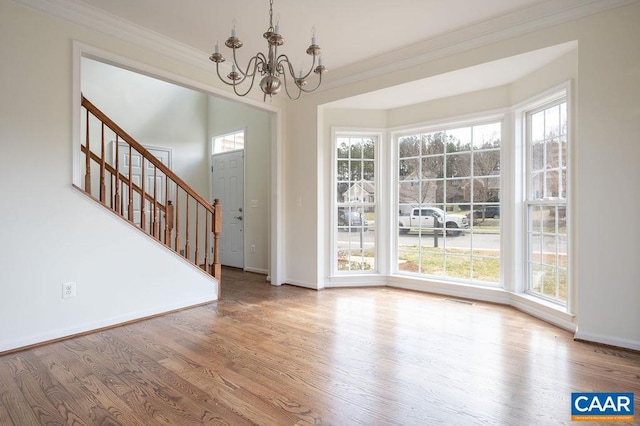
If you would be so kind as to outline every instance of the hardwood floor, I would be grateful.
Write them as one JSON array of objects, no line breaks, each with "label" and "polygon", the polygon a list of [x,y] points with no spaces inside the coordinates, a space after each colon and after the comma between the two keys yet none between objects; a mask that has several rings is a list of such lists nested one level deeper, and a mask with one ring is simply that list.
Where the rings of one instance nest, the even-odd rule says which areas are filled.
[{"label": "hardwood floor", "polygon": [[224,269],[224,299],[222,301],[0,357],[0,425],[72,424],[77,425],[153,425],[248,424],[269,425],[318,424],[341,425],[477,425],[545,425],[570,424],[571,391],[635,392],[635,406],[640,407],[640,353],[572,341],[571,334],[507,307],[480,303],[466,304],[431,295],[392,289],[337,289],[318,292],[289,286],[272,287],[259,275]]}]

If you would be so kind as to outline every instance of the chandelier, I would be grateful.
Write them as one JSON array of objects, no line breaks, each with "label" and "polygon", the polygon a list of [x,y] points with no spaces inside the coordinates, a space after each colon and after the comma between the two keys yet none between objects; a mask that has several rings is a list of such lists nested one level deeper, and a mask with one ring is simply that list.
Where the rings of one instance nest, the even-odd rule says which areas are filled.
[{"label": "chandelier", "polygon": [[[268,44],[268,51],[267,55],[260,52],[251,58],[244,69],[238,64],[236,52],[243,45],[236,35],[235,24],[232,30],[231,36],[226,40],[225,45],[233,51],[233,60],[231,72],[224,78],[220,73],[219,65],[226,60],[219,51],[219,43],[215,44],[215,52],[208,58],[216,64],[216,72],[221,81],[228,85],[232,86],[236,96],[246,96],[252,89],[257,76],[262,76],[259,84],[266,100],[267,95],[271,97],[279,92],[283,86],[288,97],[293,100],[300,98],[301,94],[313,92],[320,86],[322,79],[322,74],[326,72],[326,68],[322,65],[321,48],[316,44],[315,27],[312,31],[312,39],[311,44],[305,52],[313,57],[313,63],[305,75],[301,69],[297,78],[295,75],[294,68],[286,54],[278,55],[278,47],[284,44],[284,39],[279,30],[279,22],[273,27],[273,0],[270,0],[269,15],[269,27],[263,35]],[[308,88],[308,79],[312,73],[318,74],[317,83],[314,88]],[[238,87],[246,81],[250,81],[249,87],[243,93]],[[291,93],[289,85],[294,85],[295,89],[291,86]]]}]

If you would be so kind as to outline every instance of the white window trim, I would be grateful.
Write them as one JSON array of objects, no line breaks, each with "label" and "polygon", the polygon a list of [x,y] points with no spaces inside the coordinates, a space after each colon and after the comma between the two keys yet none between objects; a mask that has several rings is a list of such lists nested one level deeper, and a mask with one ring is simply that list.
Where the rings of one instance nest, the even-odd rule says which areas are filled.
[{"label": "white window trim", "polygon": [[[514,195],[515,215],[517,219],[514,223],[513,234],[517,236],[517,240],[512,247],[515,285],[513,292],[514,305],[526,311],[531,310],[543,310],[548,316],[554,311],[558,312],[555,318],[560,322],[566,322],[573,319],[575,312],[575,296],[576,292],[574,279],[575,273],[575,254],[573,250],[575,236],[573,230],[572,209],[573,201],[573,176],[575,176],[573,157],[575,146],[573,135],[574,122],[572,81],[569,80],[542,93],[518,104],[512,108],[515,126],[513,151],[511,158],[515,166],[513,177],[517,180]],[[568,149],[567,154],[566,217],[568,262],[567,269],[567,300],[566,305],[558,304],[537,296],[527,291],[527,239],[526,235],[528,227],[526,213],[528,197],[527,192],[528,188],[527,139],[527,113],[564,98],[567,104],[567,117],[568,121],[567,136]]]},{"label": "white window trim", "polygon": [[[348,127],[333,127],[331,131],[331,188],[330,193],[331,201],[330,226],[331,232],[330,245],[331,249],[329,278],[332,282],[332,286],[362,285],[358,277],[369,277],[374,276],[379,277],[387,273],[386,265],[388,254],[382,247],[386,247],[381,240],[381,235],[388,234],[388,229],[383,225],[385,218],[381,207],[387,202],[386,197],[380,195],[388,193],[387,187],[381,189],[381,185],[387,186],[389,182],[384,182],[380,177],[382,172],[387,172],[381,168],[382,163],[381,158],[382,147],[386,145],[384,131],[380,129]],[[376,218],[374,243],[375,247],[375,268],[370,271],[338,271],[337,266],[337,248],[338,236],[337,213],[337,191],[336,186],[337,160],[336,156],[337,148],[337,140],[339,136],[356,137],[373,137],[377,138],[375,150],[374,168],[375,172],[375,200]]]}]

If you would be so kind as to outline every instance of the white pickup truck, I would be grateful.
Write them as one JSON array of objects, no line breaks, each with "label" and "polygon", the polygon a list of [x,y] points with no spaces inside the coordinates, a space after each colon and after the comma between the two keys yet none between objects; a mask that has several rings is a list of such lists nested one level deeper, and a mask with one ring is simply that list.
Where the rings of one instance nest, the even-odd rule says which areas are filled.
[{"label": "white pickup truck", "polygon": [[441,233],[444,227],[448,236],[460,235],[463,232],[460,230],[469,228],[469,220],[465,215],[449,213],[445,213],[442,209],[435,207],[421,207],[419,208],[412,208],[409,215],[401,215],[398,217],[399,223],[399,232],[404,235],[410,231],[423,231],[432,232],[437,231]]}]

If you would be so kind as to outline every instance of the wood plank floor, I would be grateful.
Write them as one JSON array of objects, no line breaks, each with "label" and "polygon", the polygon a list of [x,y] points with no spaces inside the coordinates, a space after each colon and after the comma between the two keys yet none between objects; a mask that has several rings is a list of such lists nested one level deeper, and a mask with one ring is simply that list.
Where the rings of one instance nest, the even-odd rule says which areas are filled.
[{"label": "wood plank floor", "polygon": [[203,424],[260,425],[326,424],[331,425],[545,425],[570,424],[571,391],[635,392],[635,406],[640,407],[640,353],[572,341],[571,334],[507,307],[480,303],[466,304],[431,295],[392,289],[337,289],[318,292],[289,286],[272,287],[259,275],[224,269],[224,297],[222,301],[0,357],[0,425],[199,425]]}]

